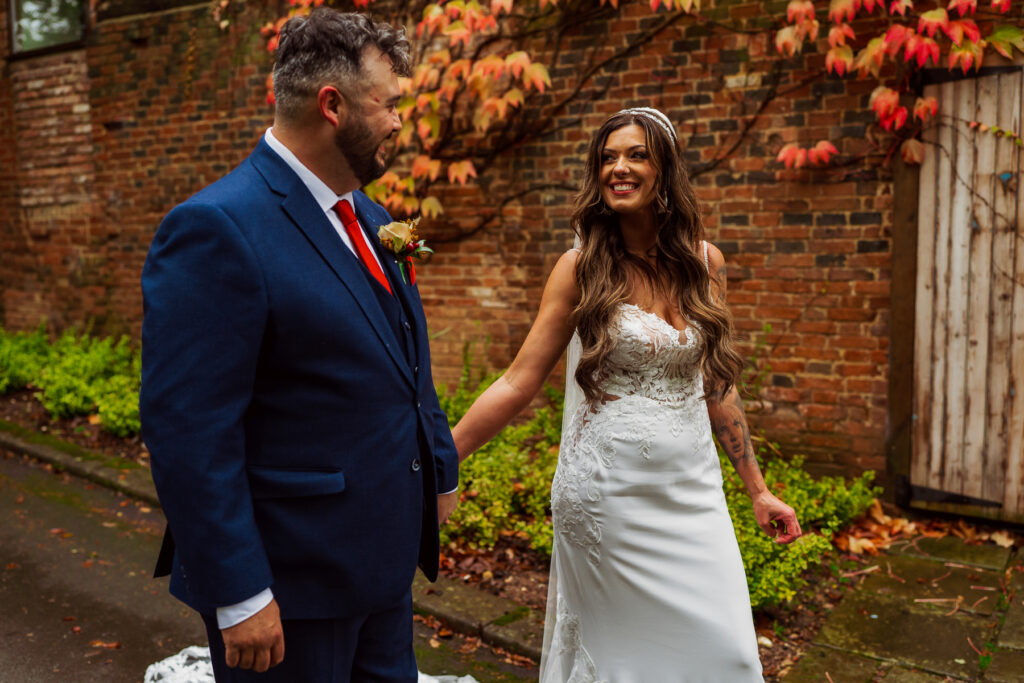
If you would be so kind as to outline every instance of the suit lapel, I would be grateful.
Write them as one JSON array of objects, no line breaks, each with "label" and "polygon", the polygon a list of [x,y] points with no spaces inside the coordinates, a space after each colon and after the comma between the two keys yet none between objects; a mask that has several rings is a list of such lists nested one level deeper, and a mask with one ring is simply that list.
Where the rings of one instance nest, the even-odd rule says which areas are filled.
[{"label": "suit lapel", "polygon": [[[369,214],[374,206],[368,198],[360,193],[354,193],[355,210],[361,226],[364,230],[370,243],[375,250],[397,298],[411,323],[416,326],[413,331],[413,338],[418,341],[419,337],[417,331],[421,323],[419,317],[414,314],[417,309],[412,300],[412,287],[404,281],[394,253],[384,248],[377,236],[377,230],[382,224],[379,219],[375,219]],[[415,357],[420,358],[419,345],[414,343]]]},{"label": "suit lapel", "polygon": [[408,382],[415,387],[411,369],[370,285],[370,281],[361,271],[362,266],[355,255],[348,249],[302,182],[262,139],[251,157],[253,162],[275,192],[284,196],[282,208],[342,283],[348,289],[382,343]]}]

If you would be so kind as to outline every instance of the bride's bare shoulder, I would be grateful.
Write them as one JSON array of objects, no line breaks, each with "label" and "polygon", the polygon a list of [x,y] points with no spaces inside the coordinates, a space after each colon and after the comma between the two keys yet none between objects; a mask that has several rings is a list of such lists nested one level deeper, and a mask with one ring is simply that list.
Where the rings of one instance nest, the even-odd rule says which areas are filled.
[{"label": "bride's bare shoulder", "polygon": [[571,249],[561,255],[555,265],[548,279],[547,289],[554,292],[560,292],[574,299],[578,294],[576,279],[576,266],[579,256],[579,250]]}]

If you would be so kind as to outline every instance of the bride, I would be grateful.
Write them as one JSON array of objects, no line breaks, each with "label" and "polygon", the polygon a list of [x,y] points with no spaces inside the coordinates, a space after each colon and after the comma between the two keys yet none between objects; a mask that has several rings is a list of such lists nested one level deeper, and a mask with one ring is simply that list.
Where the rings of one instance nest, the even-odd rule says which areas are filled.
[{"label": "bride", "polygon": [[596,133],[588,150],[585,177],[571,217],[580,245],[560,257],[545,287],[536,320],[509,370],[481,395],[452,432],[462,459],[489,440],[531,401],[571,340],[578,346],[578,365],[570,346],[567,385],[578,384],[579,400],[568,391],[559,464],[552,485],[552,511],[555,536],[540,683],[657,682],[741,683],[762,680],[748,594],[741,558],[724,499],[720,466],[712,436],[713,431],[748,490],[759,526],[779,543],[793,542],[801,533],[793,510],[767,490],[754,455],[736,382],[743,363],[731,340],[731,321],[725,305],[726,271],[721,251],[703,240],[697,199],[684,171],[672,122],[658,110],[641,108],[617,112]]}]

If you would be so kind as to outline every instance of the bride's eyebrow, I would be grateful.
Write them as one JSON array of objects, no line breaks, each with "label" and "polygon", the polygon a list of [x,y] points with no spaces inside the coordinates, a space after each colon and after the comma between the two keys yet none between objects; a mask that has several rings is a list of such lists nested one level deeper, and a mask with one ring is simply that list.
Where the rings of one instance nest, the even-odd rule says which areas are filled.
[{"label": "bride's eyebrow", "polygon": [[[637,151],[635,150],[646,151],[646,145],[635,145],[628,148],[627,151]],[[602,151],[602,153],[616,153],[619,151],[617,149],[606,146]]]}]

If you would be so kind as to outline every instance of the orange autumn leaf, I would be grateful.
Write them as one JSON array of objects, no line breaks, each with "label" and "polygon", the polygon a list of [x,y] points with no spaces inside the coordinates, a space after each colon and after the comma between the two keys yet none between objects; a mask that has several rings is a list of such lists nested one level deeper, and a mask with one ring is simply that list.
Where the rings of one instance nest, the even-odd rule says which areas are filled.
[{"label": "orange autumn leaf", "polygon": [[826,165],[832,156],[838,154],[837,148],[828,140],[820,140],[815,146],[807,151],[807,157],[809,162],[814,165]]},{"label": "orange autumn leaf", "polygon": [[812,0],[791,0],[787,6],[787,22],[792,24],[802,22],[808,19],[814,20],[815,16],[815,8]]},{"label": "orange autumn leaf", "polygon": [[922,34],[927,33],[928,36],[933,38],[937,30],[945,28],[948,24],[948,16],[946,10],[942,8],[938,8],[924,13],[920,15],[917,31]]},{"label": "orange autumn leaf", "polygon": [[802,46],[802,42],[798,37],[797,28],[794,26],[785,26],[776,33],[775,46],[779,53],[789,56],[793,56]]},{"label": "orange autumn leaf", "polygon": [[517,51],[508,55],[504,61],[504,65],[514,78],[519,78],[523,71],[531,65],[532,61],[529,55],[524,51]]},{"label": "orange autumn leaf", "polygon": [[858,53],[854,61],[854,66],[863,79],[869,72],[876,77],[878,76],[886,54],[886,48],[884,38],[880,37],[875,37]]},{"label": "orange autumn leaf", "polygon": [[938,108],[938,100],[934,97],[918,97],[913,108],[913,119],[919,119],[923,124],[929,116],[933,117],[937,114]]},{"label": "orange autumn leaf", "polygon": [[909,164],[920,164],[924,156],[924,145],[917,139],[912,138],[904,141],[901,146],[901,156],[904,161]]},{"label": "orange autumn leaf", "polygon": [[450,182],[457,182],[463,185],[467,182],[469,177],[478,177],[475,168],[471,161],[465,159],[464,161],[454,162],[449,165],[448,170],[448,177]]},{"label": "orange autumn leaf", "polygon": [[830,49],[826,55],[826,70],[830,73],[834,72],[841,77],[850,70],[853,64],[853,52],[851,47],[847,45],[840,45]]},{"label": "orange autumn leaf", "polygon": [[551,80],[547,69],[543,64],[537,63],[533,63],[524,70],[522,80],[527,89],[532,86],[543,94],[546,86],[551,86]]},{"label": "orange autumn leaf", "polygon": [[837,47],[846,44],[847,39],[853,40],[856,37],[853,29],[848,23],[842,23],[832,27],[829,32],[828,39],[829,44],[833,47]]},{"label": "orange autumn leaf", "polygon": [[960,17],[962,17],[969,12],[973,14],[977,7],[977,0],[950,0],[947,9],[950,10],[956,9],[958,12]]},{"label": "orange autumn leaf", "polygon": [[433,218],[443,214],[443,208],[440,202],[436,197],[428,196],[421,201],[420,206],[421,213],[428,218]]},{"label": "orange autumn leaf", "polygon": [[440,172],[441,166],[441,160],[431,159],[426,155],[419,155],[413,161],[411,170],[413,178],[428,177],[432,181],[436,179]]},{"label": "orange autumn leaf", "polygon": [[905,17],[907,9],[913,9],[913,4],[912,0],[893,0],[890,5],[889,9],[889,13],[893,15],[898,14]]},{"label": "orange autumn leaf", "polygon": [[776,160],[784,164],[787,169],[794,168],[799,168],[806,163],[806,159],[807,151],[795,143],[788,143],[782,147],[777,156]]},{"label": "orange autumn leaf", "polygon": [[831,0],[828,17],[834,22],[838,24],[846,20],[854,20],[858,5],[854,0]]}]

